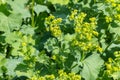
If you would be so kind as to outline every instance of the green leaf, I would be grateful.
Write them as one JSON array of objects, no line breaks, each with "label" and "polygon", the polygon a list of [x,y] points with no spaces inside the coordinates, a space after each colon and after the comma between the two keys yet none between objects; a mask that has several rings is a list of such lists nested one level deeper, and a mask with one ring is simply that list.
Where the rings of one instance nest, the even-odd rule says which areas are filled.
[{"label": "green leaf", "polygon": [[57,48],[58,48],[57,45],[57,40],[54,38],[49,38],[45,44],[44,43],[44,48],[46,48],[48,52],[49,52]]},{"label": "green leaf", "polygon": [[84,66],[82,71],[81,74],[82,77],[86,79],[84,80],[96,80],[96,78],[97,78],[101,67],[104,61],[101,59],[99,54],[95,54],[94,52],[94,54],[90,56],[83,61]]},{"label": "green leaf", "polygon": [[6,38],[5,39],[6,43],[8,43],[14,45],[14,42],[18,41],[20,38],[14,33],[7,33],[5,34]]},{"label": "green leaf", "polygon": [[18,30],[20,27],[22,22],[22,18],[20,14],[12,14],[8,16],[7,16],[2,13],[0,13],[0,18],[1,16],[0,21],[0,31],[9,32],[13,30]]},{"label": "green leaf", "polygon": [[114,33],[120,36],[120,22],[119,21],[116,21],[112,22],[109,26],[110,33]]},{"label": "green leaf", "polygon": [[67,5],[68,4],[70,0],[47,0],[53,4],[54,4]]},{"label": "green leaf", "polygon": [[7,70],[7,74],[10,75],[16,75],[14,69],[15,71],[15,69],[17,66],[22,60],[23,59],[7,59],[6,66]]},{"label": "green leaf", "polygon": [[7,3],[6,2],[6,0],[0,0],[0,5],[3,4]]},{"label": "green leaf", "polygon": [[25,18],[26,18],[31,16],[29,10],[30,9],[26,6],[24,5],[27,4],[28,0],[19,0],[21,1],[17,0],[7,0],[7,3],[10,4],[10,5],[12,9],[12,11],[10,12],[16,13],[20,13],[24,19]]},{"label": "green leaf", "polygon": [[29,64],[28,64],[21,62],[20,65],[19,63],[15,69],[15,72],[18,77],[23,76],[30,77],[34,75],[33,69],[29,68]]},{"label": "green leaf", "polygon": [[46,64],[48,64],[49,57],[44,53],[39,53],[39,56],[36,57],[39,63]]},{"label": "green leaf", "polygon": [[[8,21],[8,17],[4,15],[4,14],[0,12],[0,31],[10,31],[8,24],[8,23],[7,19]],[[6,22],[6,23],[5,24],[5,22]]]},{"label": "green leaf", "polygon": [[0,67],[4,65],[6,61],[5,56],[5,55],[0,53]]},{"label": "green leaf", "polygon": [[[16,73],[18,77],[23,76],[25,76],[29,78],[34,75],[33,72],[33,70],[32,72],[30,68],[29,70],[28,70],[25,72],[20,71],[16,71]],[[23,66],[22,68],[24,68]]]},{"label": "green leaf", "polygon": [[77,62],[75,61],[74,61],[71,67],[72,67],[71,71],[75,73],[78,73],[80,70],[80,68]]},{"label": "green leaf", "polygon": [[64,36],[64,40],[68,41],[72,41],[75,37],[75,35],[74,34],[70,35],[71,34],[67,34]]},{"label": "green leaf", "polygon": [[50,11],[47,6],[43,5],[38,5],[34,6],[34,9],[38,16],[40,12],[44,12],[45,11],[49,13]]},{"label": "green leaf", "polygon": [[59,47],[56,47],[53,51],[52,49],[52,53],[55,54],[59,54],[60,50]]},{"label": "green leaf", "polygon": [[110,27],[110,33],[115,33],[115,34],[120,36],[120,27]]},{"label": "green leaf", "polygon": [[33,26],[28,25],[24,25],[20,28],[22,28],[20,31],[24,34],[29,35],[27,34],[33,35],[34,33],[35,28],[31,27]]},{"label": "green leaf", "polygon": [[22,19],[21,14],[12,14],[8,16],[8,20],[6,21],[8,21],[8,25],[10,28],[10,30],[17,30],[21,27],[22,21]]},{"label": "green leaf", "polygon": [[6,61],[5,56],[5,55],[0,53],[0,77],[3,73],[2,67],[5,66]]}]

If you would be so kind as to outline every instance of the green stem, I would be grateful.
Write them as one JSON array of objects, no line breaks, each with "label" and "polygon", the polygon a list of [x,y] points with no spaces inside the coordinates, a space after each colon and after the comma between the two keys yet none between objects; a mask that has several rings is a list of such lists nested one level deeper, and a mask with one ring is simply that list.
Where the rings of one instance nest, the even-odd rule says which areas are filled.
[{"label": "green stem", "polygon": [[32,15],[31,20],[32,18],[32,24],[31,22],[32,27],[35,27],[34,15],[34,0],[32,0]]},{"label": "green stem", "polygon": [[85,58],[85,54],[86,53],[82,52],[80,61],[83,61]]}]

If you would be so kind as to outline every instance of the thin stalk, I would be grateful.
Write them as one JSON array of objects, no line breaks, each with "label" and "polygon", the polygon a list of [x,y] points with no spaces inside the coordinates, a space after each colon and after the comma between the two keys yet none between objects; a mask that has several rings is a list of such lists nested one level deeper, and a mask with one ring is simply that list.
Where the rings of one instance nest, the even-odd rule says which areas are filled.
[{"label": "thin stalk", "polygon": [[84,52],[82,52],[80,61],[83,61],[84,60],[86,56]]},{"label": "thin stalk", "polygon": [[31,20],[32,18],[32,24],[31,22],[32,27],[35,27],[34,15],[34,0],[32,0],[32,15]]}]

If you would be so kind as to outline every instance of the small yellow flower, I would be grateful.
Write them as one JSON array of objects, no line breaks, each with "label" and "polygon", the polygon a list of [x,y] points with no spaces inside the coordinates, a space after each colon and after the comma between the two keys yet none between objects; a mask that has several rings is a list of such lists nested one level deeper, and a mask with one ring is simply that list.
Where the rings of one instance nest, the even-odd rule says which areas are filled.
[{"label": "small yellow flower", "polygon": [[74,9],[76,10],[72,11],[70,16],[69,17],[70,20],[74,20],[75,18],[76,13],[77,15],[78,10]]},{"label": "small yellow flower", "polygon": [[116,8],[116,9],[119,13],[120,9],[120,4],[118,4]]},{"label": "small yellow flower", "polygon": [[81,35],[80,33],[79,38],[82,39],[83,37],[82,33]]},{"label": "small yellow flower", "polygon": [[120,20],[120,14],[116,14],[118,15],[115,15],[115,18],[119,20]]},{"label": "small yellow flower", "polygon": [[82,25],[87,28],[91,25],[90,24],[86,22]]},{"label": "small yellow flower", "polygon": [[94,31],[93,30],[93,34],[96,36],[98,36],[98,32]]},{"label": "small yellow flower", "polygon": [[56,56],[54,54],[52,57],[53,60],[56,60]]},{"label": "small yellow flower", "polygon": [[76,46],[80,44],[79,43],[77,40],[74,40],[73,42],[73,46],[74,45]]},{"label": "small yellow flower", "polygon": [[88,43],[88,48],[91,47],[92,47],[92,43]]},{"label": "small yellow flower", "polygon": [[112,22],[112,18],[108,16],[106,16],[105,19],[107,23],[108,23]]},{"label": "small yellow flower", "polygon": [[86,17],[87,14],[83,12],[80,13],[80,14],[82,18]]},{"label": "small yellow flower", "polygon": [[88,33],[86,33],[86,37],[88,41],[89,39],[89,42],[92,38],[92,35]]},{"label": "small yellow flower", "polygon": [[30,80],[37,80],[37,76],[33,76]]},{"label": "small yellow flower", "polygon": [[95,19],[97,18],[93,17],[89,19],[91,22],[95,22],[97,20]]},{"label": "small yellow flower", "polygon": [[80,27],[75,27],[75,32],[78,33],[82,30],[81,29]]},{"label": "small yellow flower", "polygon": [[109,76],[111,74],[111,70],[106,70],[106,72]]},{"label": "small yellow flower", "polygon": [[120,69],[117,67],[113,66],[113,71],[118,71]]},{"label": "small yellow flower", "polygon": [[115,57],[119,57],[120,56],[119,51],[115,51],[114,53]]},{"label": "small yellow flower", "polygon": [[52,27],[51,25],[50,30],[53,36],[57,37],[61,35],[62,33],[59,27],[60,26],[56,26]]},{"label": "small yellow flower", "polygon": [[55,77],[52,73],[52,75],[50,75],[50,79],[53,79],[51,80],[55,79]]},{"label": "small yellow flower", "polygon": [[55,15],[54,17],[51,13],[49,17],[51,19],[55,19]]},{"label": "small yellow flower", "polygon": [[112,7],[116,7],[118,5],[116,3],[112,3]]},{"label": "small yellow flower", "polygon": [[62,22],[62,18],[58,18],[57,20],[60,24]]},{"label": "small yellow flower", "polygon": [[108,58],[108,62],[112,63],[111,62],[114,60],[112,58]]},{"label": "small yellow flower", "polygon": [[25,46],[28,45],[24,42],[23,41],[22,46]]},{"label": "small yellow flower", "polygon": [[83,48],[84,51],[87,51],[87,47],[85,45]]},{"label": "small yellow flower", "polygon": [[73,80],[81,80],[81,76],[79,75],[75,75]]},{"label": "small yellow flower", "polygon": [[55,78],[56,77],[52,74],[53,75],[46,75],[45,78],[50,80],[54,80]]},{"label": "small yellow flower", "polygon": [[116,1],[112,0],[106,0],[106,2],[110,3],[114,3]]},{"label": "small yellow flower", "polygon": [[101,54],[103,51],[103,49],[99,46],[97,46],[96,48]]},{"label": "small yellow flower", "polygon": [[38,80],[46,80],[45,77],[39,77]]},{"label": "small yellow flower", "polygon": [[112,70],[112,68],[111,64],[106,63],[106,66],[107,70]]}]

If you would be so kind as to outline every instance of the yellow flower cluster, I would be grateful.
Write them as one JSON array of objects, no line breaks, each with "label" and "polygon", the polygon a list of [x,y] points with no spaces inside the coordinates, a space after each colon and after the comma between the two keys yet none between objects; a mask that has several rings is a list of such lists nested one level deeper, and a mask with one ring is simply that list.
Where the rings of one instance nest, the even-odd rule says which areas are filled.
[{"label": "yellow flower cluster", "polygon": [[106,16],[105,19],[107,23],[108,23],[112,22],[112,18],[108,16]]},{"label": "yellow flower cluster", "polygon": [[81,80],[81,76],[80,75],[76,75],[76,74],[72,72],[73,73],[68,73],[68,74],[62,70],[59,70],[58,73],[59,74],[58,79],[61,80]]},{"label": "yellow flower cluster", "polygon": [[49,75],[41,76],[37,77],[39,76],[34,76],[30,79],[27,80],[57,80],[55,79],[60,80],[81,80],[81,76],[76,74],[72,72],[67,74],[67,73],[62,70],[59,70],[58,72],[58,76],[55,77],[53,74]]},{"label": "yellow flower cluster", "polygon": [[120,14],[116,14],[115,16],[116,20],[118,20],[120,23]]},{"label": "yellow flower cluster", "polygon": [[81,42],[77,40],[74,40],[73,43],[74,46],[78,46],[82,49],[80,50],[87,51],[91,50],[92,46],[93,46],[91,42],[85,43],[86,42]]},{"label": "yellow flower cluster", "polygon": [[[32,35],[27,35],[29,36],[24,35],[22,37],[21,35],[22,42],[21,40],[21,45],[19,51],[19,56],[24,56],[25,61],[26,60],[30,59],[29,56],[30,55],[34,54],[35,50],[35,48],[33,46],[35,45],[35,41],[32,37]],[[26,56],[25,57],[25,55],[26,55]]]},{"label": "yellow flower cluster", "polygon": [[110,3],[114,3],[116,1],[114,0],[106,0],[106,2]]},{"label": "yellow flower cluster", "polygon": [[61,31],[59,26],[56,26],[52,27],[51,25],[50,30],[52,32],[53,36],[56,36],[54,37],[60,36],[62,32]]},{"label": "yellow flower cluster", "polygon": [[70,16],[69,17],[70,20],[75,20],[76,23],[75,24],[79,26],[81,26],[80,23],[81,25],[83,21],[87,14],[83,12],[82,12],[78,14],[78,9],[77,11],[76,9],[72,11]]},{"label": "yellow flower cluster", "polygon": [[114,59],[116,60],[120,59],[120,51],[115,51],[114,54],[116,58]]},{"label": "yellow flower cluster", "polygon": [[55,61],[59,60],[63,62],[66,60],[66,57],[61,55],[52,55],[51,59],[55,60]]},{"label": "yellow flower cluster", "polygon": [[70,20],[74,20],[74,19],[77,14],[78,10],[73,10],[75,11],[72,11],[71,15],[69,17]]},{"label": "yellow flower cluster", "polygon": [[51,57],[54,61],[55,60],[57,59],[56,56],[56,55],[54,55]]},{"label": "yellow flower cluster", "polygon": [[112,7],[116,9],[116,11],[120,11],[120,5],[119,0],[106,0],[106,3],[111,5]]},{"label": "yellow flower cluster", "polygon": [[117,3],[116,9],[119,13],[120,11],[120,2],[118,5]]},{"label": "yellow flower cluster", "polygon": [[47,28],[46,27],[47,31],[50,31],[51,32],[53,36],[58,37],[62,34],[62,32],[59,25],[62,21],[62,18],[60,18],[54,19],[56,18],[52,15],[49,16],[49,17],[45,19],[45,24],[46,22]]},{"label": "yellow flower cluster", "polygon": [[[74,21],[74,25],[75,27],[74,28],[76,36],[76,37],[73,41],[72,45],[77,46],[78,46],[84,51],[88,51],[92,49],[93,49],[93,47],[100,52],[102,52],[102,48],[98,47],[96,47],[96,44],[92,42],[92,38],[94,38],[98,36],[98,32],[95,30],[96,28],[97,21],[95,17],[93,17],[89,18],[89,21],[91,22],[85,22],[84,20],[87,15],[87,14],[83,12],[79,13],[77,12],[79,11],[75,10],[73,11],[72,11],[70,16],[69,17],[70,20]],[[93,44],[95,45],[92,45]]]},{"label": "yellow flower cluster", "polygon": [[[113,15],[109,16],[106,16],[105,19],[107,23],[113,22],[112,21],[113,19],[119,21],[120,23],[120,0],[105,0],[107,5],[109,5],[111,8],[111,12],[113,13],[110,13],[114,15],[112,16]],[[109,7],[108,6],[108,8],[109,8]]]},{"label": "yellow flower cluster", "polygon": [[46,75],[43,77],[44,76],[37,77],[39,76],[34,76],[30,79],[27,80],[55,80],[55,76],[53,74],[51,75]]},{"label": "yellow flower cluster", "polygon": [[94,28],[95,27],[94,23],[83,22],[85,23],[81,24],[80,25],[82,26],[78,26],[79,24],[76,25],[74,29],[76,34],[77,32],[79,35],[79,39],[81,40],[85,40],[90,41],[92,39],[93,35],[98,36],[98,32],[94,30],[93,26],[94,24]]},{"label": "yellow flower cluster", "polygon": [[101,54],[103,51],[103,50],[100,46],[96,46],[96,48]]},{"label": "yellow flower cluster", "polygon": [[111,7],[116,7],[118,5],[115,3],[110,4],[113,6]]},{"label": "yellow flower cluster", "polygon": [[108,62],[105,63],[106,67],[106,72],[109,76],[110,75],[116,72],[120,72],[120,51],[116,51],[114,52],[115,58],[116,59],[108,58]]},{"label": "yellow flower cluster", "polygon": [[69,17],[70,20],[74,20],[76,25],[81,26],[80,23],[81,25],[83,21],[87,14],[83,12],[82,12],[78,14],[78,9],[77,11],[76,9],[72,11],[70,16]]}]

